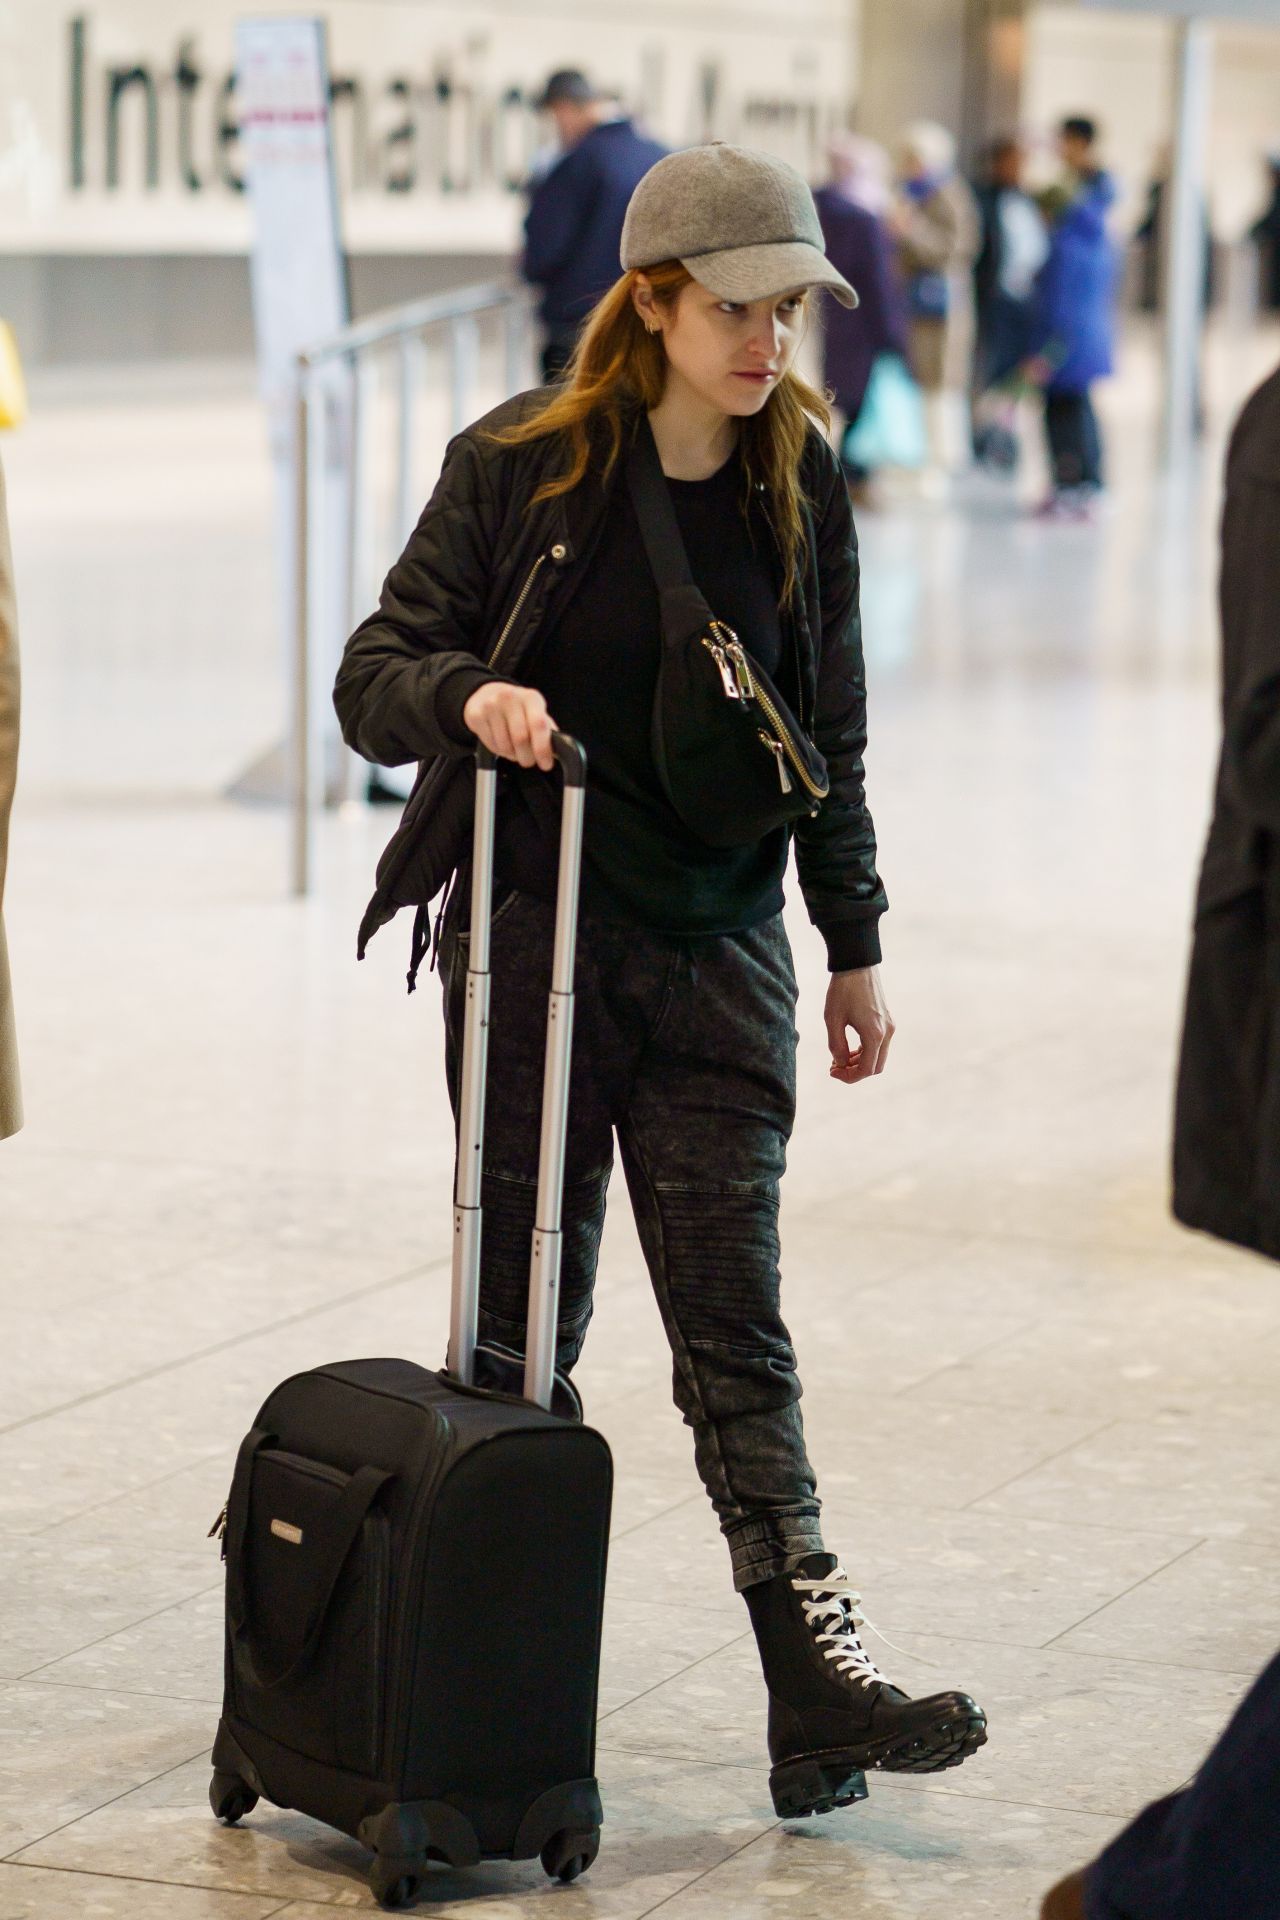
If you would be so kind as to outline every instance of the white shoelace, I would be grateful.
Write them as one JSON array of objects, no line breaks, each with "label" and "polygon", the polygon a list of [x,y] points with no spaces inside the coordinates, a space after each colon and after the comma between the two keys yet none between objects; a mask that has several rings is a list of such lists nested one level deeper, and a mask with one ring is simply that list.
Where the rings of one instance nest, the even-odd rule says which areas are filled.
[{"label": "white shoelace", "polygon": [[876,1665],[860,1641],[857,1629],[865,1626],[895,1652],[904,1653],[871,1623],[861,1611],[861,1595],[853,1588],[843,1567],[838,1565],[828,1577],[814,1580],[792,1575],[791,1583],[794,1590],[800,1595],[807,1625],[813,1630],[817,1644],[823,1647],[824,1658],[835,1663],[838,1672],[858,1674],[864,1688],[876,1683],[893,1685]]}]

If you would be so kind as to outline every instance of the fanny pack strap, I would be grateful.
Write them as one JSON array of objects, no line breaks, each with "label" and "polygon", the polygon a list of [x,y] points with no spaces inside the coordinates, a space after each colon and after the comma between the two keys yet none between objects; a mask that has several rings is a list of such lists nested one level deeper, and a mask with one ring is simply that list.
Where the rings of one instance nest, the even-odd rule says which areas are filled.
[{"label": "fanny pack strap", "polygon": [[647,415],[641,417],[626,463],[627,484],[638,519],[649,566],[661,594],[695,586],[679,524]]}]

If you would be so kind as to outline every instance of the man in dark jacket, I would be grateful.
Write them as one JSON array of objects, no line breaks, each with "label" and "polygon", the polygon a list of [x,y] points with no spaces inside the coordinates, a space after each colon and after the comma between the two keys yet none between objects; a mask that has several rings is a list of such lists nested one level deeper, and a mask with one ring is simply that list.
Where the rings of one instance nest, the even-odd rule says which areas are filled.
[{"label": "man in dark jacket", "polygon": [[1280,1787],[1280,1660],[1277,1656],[1251,1689],[1193,1783],[1146,1808],[1087,1871],[1070,1876],[1046,1898],[1040,1920],[1273,1920],[1280,1911],[1280,1852],[1275,1813]]},{"label": "man in dark jacket", "polygon": [[982,227],[982,245],[973,269],[978,334],[974,386],[980,392],[1009,379],[1026,356],[1033,331],[1035,282],[1050,249],[1044,218],[1023,184],[1024,152],[1018,139],[1006,137],[993,142],[987,153],[985,175],[975,191]]},{"label": "man in dark jacket", "polygon": [[1269,154],[1266,163],[1270,196],[1269,203],[1260,217],[1249,230],[1249,237],[1258,247],[1261,294],[1261,303],[1267,309],[1280,312],[1280,154]]},{"label": "man in dark jacket", "polygon": [[[1175,1122],[1174,1211],[1182,1222],[1280,1259],[1280,801],[1280,374],[1278,370],[1248,403],[1237,426],[1228,459],[1221,574],[1224,739],[1214,814],[1200,880]],[[1275,1817],[1280,1788],[1280,1661],[1277,1657],[1252,1689],[1192,1785],[1147,1808],[1087,1870],[1062,1883],[1046,1899],[1041,1920],[1273,1920],[1280,1911],[1280,1848]]]},{"label": "man in dark jacket", "polygon": [[565,69],[552,75],[538,105],[554,117],[563,154],[532,187],[525,226],[524,277],[541,290],[540,314],[544,327],[543,374],[547,381],[558,379],[569,361],[582,320],[618,277],[621,234],[627,206],[638,182],[667,149],[639,134],[628,117],[618,114],[616,103],[597,93],[581,72]]},{"label": "man in dark jacket", "polygon": [[1228,457],[1221,582],[1224,738],[1214,813],[1201,875],[1178,1095],[1174,1163],[1174,1208],[1183,1222],[1280,1259],[1280,998],[1280,548],[1280,370],[1251,398],[1238,423]]}]

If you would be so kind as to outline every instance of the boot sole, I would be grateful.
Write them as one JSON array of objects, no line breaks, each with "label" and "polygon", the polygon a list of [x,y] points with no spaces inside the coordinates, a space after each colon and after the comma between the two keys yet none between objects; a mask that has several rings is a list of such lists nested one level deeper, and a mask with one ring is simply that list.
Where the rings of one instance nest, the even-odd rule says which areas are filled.
[{"label": "boot sole", "polygon": [[883,1743],[876,1757],[867,1759],[866,1765],[887,1772],[932,1773],[961,1765],[987,1743],[986,1719],[981,1709],[972,1706],[967,1710],[942,1717],[931,1726],[910,1737]]},{"label": "boot sole", "polygon": [[868,1793],[865,1775],[861,1767],[844,1755],[808,1756],[773,1768],[770,1777],[770,1790],[776,1815],[783,1818],[799,1818],[828,1812],[867,1799]]},{"label": "boot sole", "polygon": [[794,1818],[824,1813],[867,1797],[865,1770],[929,1774],[959,1766],[987,1743],[986,1717],[977,1706],[965,1711],[942,1716],[932,1725],[913,1734],[851,1748],[805,1756],[773,1768],[769,1779],[775,1812],[781,1817]]}]

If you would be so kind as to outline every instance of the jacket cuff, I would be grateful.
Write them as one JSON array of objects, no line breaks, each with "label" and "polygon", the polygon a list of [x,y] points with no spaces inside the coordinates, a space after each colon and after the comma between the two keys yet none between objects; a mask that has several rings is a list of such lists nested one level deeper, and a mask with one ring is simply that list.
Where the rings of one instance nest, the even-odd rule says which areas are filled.
[{"label": "jacket cuff", "polygon": [[434,695],[435,718],[440,731],[451,742],[462,749],[474,747],[476,737],[463,720],[463,709],[473,693],[480,687],[504,676],[494,674],[480,663],[473,667],[465,664],[452,669],[439,684]]},{"label": "jacket cuff", "polygon": [[821,929],[827,947],[829,972],[836,973],[865,969],[880,964],[882,956],[877,918],[840,923]]}]

